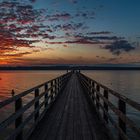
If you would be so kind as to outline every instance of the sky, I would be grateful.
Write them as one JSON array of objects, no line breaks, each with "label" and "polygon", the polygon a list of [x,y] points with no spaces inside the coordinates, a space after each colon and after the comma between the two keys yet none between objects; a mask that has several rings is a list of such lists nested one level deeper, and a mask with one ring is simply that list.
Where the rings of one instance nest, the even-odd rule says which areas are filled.
[{"label": "sky", "polygon": [[39,65],[43,66],[53,64],[131,64],[135,65],[140,64],[140,4],[140,0],[0,0],[0,66],[30,66]]}]

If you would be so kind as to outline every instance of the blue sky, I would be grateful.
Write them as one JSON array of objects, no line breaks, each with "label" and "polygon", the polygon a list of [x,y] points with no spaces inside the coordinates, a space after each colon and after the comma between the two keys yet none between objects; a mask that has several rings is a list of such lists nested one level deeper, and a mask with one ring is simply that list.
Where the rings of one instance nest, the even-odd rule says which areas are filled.
[{"label": "blue sky", "polygon": [[140,15],[140,1],[138,0],[82,0],[78,1],[78,0],[76,4],[74,4],[69,0],[52,0],[48,1],[44,0],[39,0],[35,2],[35,6],[41,8],[49,8],[47,9],[52,13],[55,11],[66,11],[71,13],[79,10],[84,11],[86,10],[95,12],[95,19],[91,21],[87,21],[88,25],[94,30],[112,30],[114,33],[131,37],[139,36],[140,34],[139,28],[140,22],[139,13]]}]

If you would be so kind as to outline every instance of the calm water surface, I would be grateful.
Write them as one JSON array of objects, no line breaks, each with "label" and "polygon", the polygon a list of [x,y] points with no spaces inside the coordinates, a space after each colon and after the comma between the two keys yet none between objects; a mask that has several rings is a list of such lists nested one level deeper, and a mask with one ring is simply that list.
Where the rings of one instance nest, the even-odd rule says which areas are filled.
[{"label": "calm water surface", "polygon": [[[60,75],[65,73],[67,71],[0,71],[0,100],[2,100],[11,96],[11,90],[14,89],[16,93],[17,94],[23,91],[33,87],[37,85],[47,81]],[[140,102],[140,71],[82,71],[83,73],[97,81],[119,92],[119,93],[124,95],[138,102]]]},{"label": "calm water surface", "polygon": [[38,85],[52,79],[65,73],[67,71],[0,71],[0,100],[3,100],[9,97],[11,97],[11,90],[14,89],[16,94],[19,94],[21,92]]},{"label": "calm water surface", "polygon": [[97,81],[98,82],[102,83],[102,84],[107,86],[123,95],[125,95],[125,96],[130,98],[140,103],[140,71],[112,71],[106,70],[108,71],[81,71],[85,74],[91,78]]}]

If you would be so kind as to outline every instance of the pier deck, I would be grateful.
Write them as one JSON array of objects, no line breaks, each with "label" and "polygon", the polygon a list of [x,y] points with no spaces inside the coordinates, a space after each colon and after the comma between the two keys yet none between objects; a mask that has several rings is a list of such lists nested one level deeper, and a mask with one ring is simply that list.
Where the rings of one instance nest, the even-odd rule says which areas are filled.
[{"label": "pier deck", "polygon": [[88,100],[85,95],[79,82],[76,74],[73,74],[70,80],[67,85],[63,91],[59,96],[52,107],[47,113],[41,121],[29,139],[30,140],[109,140],[109,137],[104,126],[99,119],[95,111],[96,110],[93,110],[88,102]]}]

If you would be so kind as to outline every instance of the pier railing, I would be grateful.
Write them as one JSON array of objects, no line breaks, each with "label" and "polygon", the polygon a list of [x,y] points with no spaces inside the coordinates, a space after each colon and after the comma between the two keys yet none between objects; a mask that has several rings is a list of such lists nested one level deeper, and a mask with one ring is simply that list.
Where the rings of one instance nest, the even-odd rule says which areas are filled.
[{"label": "pier railing", "polygon": [[[118,132],[118,136],[119,140],[128,140],[129,138],[127,131],[127,127],[133,131],[140,139],[140,129],[134,122],[134,121],[129,118],[126,113],[127,112],[126,107],[128,105],[137,110],[138,111],[140,111],[140,104],[139,104],[124,96],[99,83],[92,79],[88,77],[81,73],[78,73],[79,80],[84,88],[85,92],[87,92],[96,110],[99,116],[107,127],[109,129],[110,129],[109,124],[110,122]],[[115,97],[117,101],[117,105],[116,105],[110,100],[110,96],[114,96]],[[118,121],[114,120],[115,119],[111,116],[110,111],[112,111],[118,119]]]},{"label": "pier railing", "polygon": [[[10,115],[4,120],[0,123],[0,135],[2,134],[5,129],[7,129],[8,126],[13,123],[15,124],[13,132],[8,136],[7,136],[6,140],[26,140],[30,136],[33,131],[35,127],[38,123],[43,117],[46,112],[50,107],[55,100],[59,92],[60,93],[62,91],[65,86],[71,75],[71,72],[69,72],[57,78],[46,82],[33,88],[26,91],[20,94],[14,96],[4,101],[0,102],[0,109],[1,109],[10,104],[13,103],[15,107],[15,112]],[[31,128],[28,132],[28,133],[23,136],[23,128],[28,124],[31,119],[34,119],[33,124]],[[33,99],[27,103],[25,104],[23,104],[23,98],[31,93],[31,96],[33,96]],[[24,119],[23,118],[24,113],[29,109],[32,107],[33,109],[31,113]],[[42,110],[43,108],[43,112]]]}]

